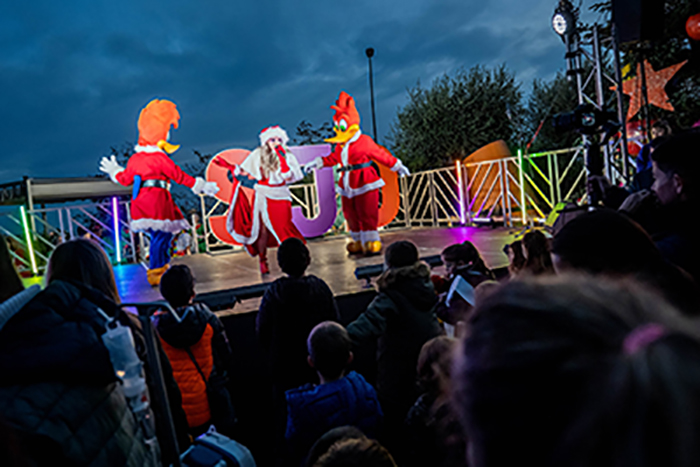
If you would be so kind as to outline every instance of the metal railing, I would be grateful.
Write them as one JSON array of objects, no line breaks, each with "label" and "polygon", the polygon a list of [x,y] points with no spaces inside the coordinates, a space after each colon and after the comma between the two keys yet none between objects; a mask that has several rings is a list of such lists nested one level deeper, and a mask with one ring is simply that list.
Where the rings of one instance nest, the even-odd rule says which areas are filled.
[{"label": "metal railing", "polygon": [[147,253],[148,241],[147,235],[138,234],[138,245],[137,236],[130,230],[130,202],[110,199],[97,203],[90,203],[25,210],[23,206],[18,208],[19,216],[12,212],[0,213],[0,232],[10,240],[10,252],[20,273],[29,273],[38,274],[45,271],[49,258],[58,245],[65,241],[80,237],[89,238],[98,243],[115,263],[144,261]]},{"label": "metal railing", "polygon": [[510,226],[516,221],[524,224],[543,221],[558,203],[580,196],[585,189],[585,172],[582,147],[566,149],[529,155],[519,154],[508,158],[464,164],[465,177],[468,181],[466,191],[469,201],[466,207],[468,220],[487,218],[491,219],[498,218],[503,220],[503,224]]},{"label": "metal railing", "polygon": [[[515,223],[527,224],[544,221],[558,203],[583,196],[585,189],[585,174],[583,146],[528,155],[521,154],[501,159],[479,162],[458,163],[454,166],[418,172],[399,180],[399,211],[396,217],[386,228],[434,227],[467,224],[484,219],[511,226]],[[300,205],[308,217],[318,212],[318,201],[313,183],[292,186],[294,204]]]}]

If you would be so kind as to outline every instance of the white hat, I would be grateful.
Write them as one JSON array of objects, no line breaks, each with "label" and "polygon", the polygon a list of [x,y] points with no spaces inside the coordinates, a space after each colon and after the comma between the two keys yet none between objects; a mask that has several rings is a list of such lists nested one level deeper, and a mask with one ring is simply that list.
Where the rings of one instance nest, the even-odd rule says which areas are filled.
[{"label": "white hat", "polygon": [[259,134],[260,144],[263,145],[267,142],[266,141],[272,138],[277,137],[281,139],[283,144],[286,145],[289,140],[288,136],[285,130],[279,126],[275,125],[266,128]]}]

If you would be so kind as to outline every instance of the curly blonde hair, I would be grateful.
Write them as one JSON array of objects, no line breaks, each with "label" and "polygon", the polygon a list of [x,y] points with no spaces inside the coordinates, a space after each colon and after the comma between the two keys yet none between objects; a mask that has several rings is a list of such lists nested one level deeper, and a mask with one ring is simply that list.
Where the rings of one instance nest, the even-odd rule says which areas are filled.
[{"label": "curly blonde hair", "polygon": [[260,154],[262,174],[263,178],[268,178],[269,174],[273,173],[279,169],[280,165],[278,156],[275,151],[271,149],[266,143],[260,147]]}]

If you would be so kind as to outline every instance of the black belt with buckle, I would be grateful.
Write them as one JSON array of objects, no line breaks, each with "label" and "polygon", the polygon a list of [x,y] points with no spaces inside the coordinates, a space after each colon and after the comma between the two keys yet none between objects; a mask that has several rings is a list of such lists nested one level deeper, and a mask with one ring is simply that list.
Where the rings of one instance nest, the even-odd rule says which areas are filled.
[{"label": "black belt with buckle", "polygon": [[341,172],[357,170],[369,167],[373,164],[372,163],[371,161],[359,164],[355,164],[347,166],[343,166],[338,169],[339,172]]},{"label": "black belt with buckle", "polygon": [[144,180],[141,184],[141,188],[154,188],[152,187],[160,188],[168,190],[169,189],[168,184],[166,181],[162,180],[152,179],[147,179],[149,180]]}]

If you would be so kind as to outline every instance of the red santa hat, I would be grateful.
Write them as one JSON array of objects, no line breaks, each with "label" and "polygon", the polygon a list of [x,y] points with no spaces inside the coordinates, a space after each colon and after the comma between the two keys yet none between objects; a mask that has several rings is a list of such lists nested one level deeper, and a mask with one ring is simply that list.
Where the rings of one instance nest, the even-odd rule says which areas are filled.
[{"label": "red santa hat", "polygon": [[276,137],[281,139],[283,144],[286,145],[289,140],[288,136],[285,130],[276,124],[275,126],[271,126],[264,129],[262,131],[259,135],[260,144],[263,145],[270,139]]}]

